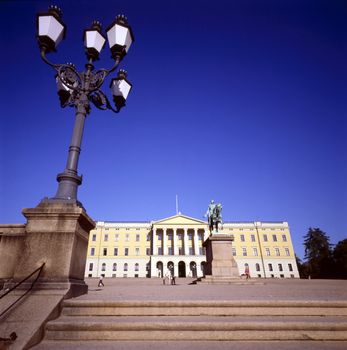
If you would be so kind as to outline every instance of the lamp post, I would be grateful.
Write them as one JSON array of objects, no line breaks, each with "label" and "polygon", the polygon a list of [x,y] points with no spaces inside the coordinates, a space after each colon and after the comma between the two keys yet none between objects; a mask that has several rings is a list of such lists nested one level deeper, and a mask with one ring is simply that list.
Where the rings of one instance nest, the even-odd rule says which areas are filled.
[{"label": "lamp post", "polygon": [[112,79],[110,86],[115,107],[113,108],[108,98],[100,88],[109,74],[116,70],[119,64],[127,53],[134,39],[133,33],[124,15],[119,15],[107,29],[107,37],[111,52],[111,56],[114,61],[113,66],[109,69],[100,69],[95,72],[93,62],[99,59],[99,55],[106,42],[106,38],[102,33],[101,23],[94,21],[91,27],[84,31],[84,42],[87,61],[84,71],[78,72],[73,63],[59,64],[52,63],[47,59],[46,54],[56,51],[57,46],[65,37],[66,27],[62,20],[62,11],[56,6],[50,6],[48,12],[37,15],[37,36],[42,60],[56,71],[56,78],[57,90],[62,108],[75,107],[75,122],[65,170],[57,175],[58,187],[56,195],[49,201],[70,202],[80,204],[77,199],[77,190],[82,181],[82,176],[78,176],[78,164],[83,134],[85,119],[90,112],[90,103],[102,110],[111,110],[117,114],[124,105],[132,86],[127,79],[127,71],[119,70],[117,77]]}]

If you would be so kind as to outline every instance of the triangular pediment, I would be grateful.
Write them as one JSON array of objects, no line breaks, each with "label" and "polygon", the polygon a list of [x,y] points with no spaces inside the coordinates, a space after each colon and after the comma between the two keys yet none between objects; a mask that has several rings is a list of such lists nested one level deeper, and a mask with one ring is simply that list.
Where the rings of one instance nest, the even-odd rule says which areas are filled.
[{"label": "triangular pediment", "polygon": [[153,222],[153,225],[207,225],[207,222],[193,218],[180,214],[167,218],[156,221]]}]

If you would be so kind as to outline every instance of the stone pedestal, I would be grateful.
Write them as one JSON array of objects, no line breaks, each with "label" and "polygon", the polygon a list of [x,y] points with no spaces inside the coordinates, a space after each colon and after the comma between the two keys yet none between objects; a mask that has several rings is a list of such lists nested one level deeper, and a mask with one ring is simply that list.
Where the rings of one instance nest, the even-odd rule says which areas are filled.
[{"label": "stone pedestal", "polygon": [[24,209],[23,214],[27,218],[26,231],[26,236],[22,253],[20,257],[19,262],[14,274],[14,281],[16,282],[24,278],[44,263],[46,263],[40,277],[35,286],[35,289],[44,289],[61,293],[69,297],[76,296],[87,293],[88,288],[84,281],[85,268],[89,233],[95,226],[94,222],[86,213],[84,209],[73,203],[53,203],[48,201],[46,202],[41,202],[36,208]]},{"label": "stone pedestal", "polygon": [[239,273],[236,261],[233,257],[232,252],[232,243],[234,239],[233,235],[228,235],[216,233],[213,232],[206,240],[203,245],[206,249],[206,257],[207,261],[205,270],[206,280],[212,283],[216,283],[233,279],[239,279]]}]

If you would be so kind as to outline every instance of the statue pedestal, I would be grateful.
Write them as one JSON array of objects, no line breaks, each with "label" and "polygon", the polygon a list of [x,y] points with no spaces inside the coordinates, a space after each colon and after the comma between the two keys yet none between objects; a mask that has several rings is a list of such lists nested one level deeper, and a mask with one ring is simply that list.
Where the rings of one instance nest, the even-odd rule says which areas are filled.
[{"label": "statue pedestal", "polygon": [[206,249],[206,257],[207,261],[205,269],[205,282],[212,283],[227,283],[231,280],[239,279],[239,273],[236,261],[233,257],[232,252],[232,243],[234,239],[233,235],[229,235],[212,232],[212,233],[206,240],[203,245]]},{"label": "statue pedestal", "polygon": [[[14,272],[14,282],[18,282],[27,276],[44,263],[45,265],[38,281],[35,286],[35,290],[55,290],[54,293],[63,294],[67,296],[76,296],[87,293],[88,287],[84,281],[84,277],[89,233],[95,226],[94,221],[86,214],[85,210],[73,203],[55,203],[42,201],[37,207],[23,210],[23,214],[27,219],[25,240],[23,249],[19,258],[18,264]],[[37,275],[36,273],[26,284],[30,283]]]}]

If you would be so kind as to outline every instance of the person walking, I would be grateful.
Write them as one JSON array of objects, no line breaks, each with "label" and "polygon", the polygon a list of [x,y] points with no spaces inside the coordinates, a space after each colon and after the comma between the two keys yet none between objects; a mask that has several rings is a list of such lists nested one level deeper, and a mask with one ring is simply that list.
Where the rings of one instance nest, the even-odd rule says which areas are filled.
[{"label": "person walking", "polygon": [[102,287],[100,286],[104,287],[103,279],[103,275],[100,275],[99,282],[98,283],[98,287]]},{"label": "person walking", "polygon": [[246,277],[246,279],[250,279],[251,278],[250,275],[249,265],[247,264],[245,264],[245,272],[244,273]]}]

